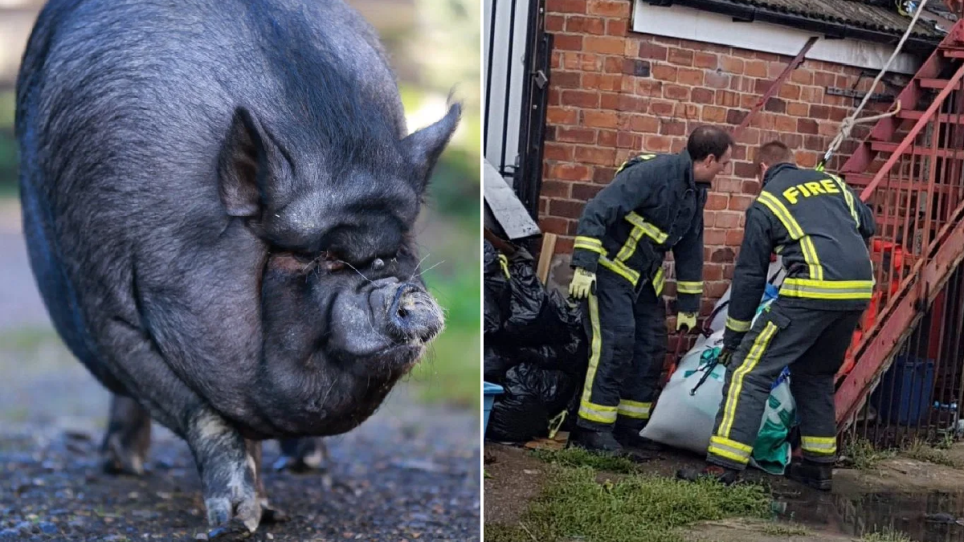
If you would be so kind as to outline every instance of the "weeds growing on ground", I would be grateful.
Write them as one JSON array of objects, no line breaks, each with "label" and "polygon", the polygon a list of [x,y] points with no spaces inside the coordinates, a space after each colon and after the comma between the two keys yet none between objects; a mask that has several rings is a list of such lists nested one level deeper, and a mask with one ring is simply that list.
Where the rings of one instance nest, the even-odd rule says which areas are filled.
[{"label": "weeds growing on ground", "polygon": [[847,444],[845,455],[853,468],[860,470],[869,470],[875,468],[879,462],[892,458],[896,455],[896,452],[891,450],[876,450],[873,446],[871,442],[865,439],[857,439]]},{"label": "weeds growing on ground", "polygon": [[921,440],[916,440],[903,452],[908,457],[920,461],[927,462],[957,468],[964,466],[960,462],[949,456],[945,450],[930,446],[925,442]]},{"label": "weeds growing on ground", "polygon": [[912,540],[905,534],[890,528],[886,528],[871,534],[864,535],[861,540],[864,542],[912,542]]},{"label": "weeds growing on ground", "polygon": [[535,450],[532,455],[546,462],[562,466],[575,468],[582,467],[587,467],[607,472],[631,474],[641,472],[638,464],[626,458],[609,455],[598,454],[577,448],[567,448],[562,450]]},{"label": "weeds growing on ground", "polygon": [[785,536],[789,537],[794,536],[805,536],[809,534],[808,530],[802,526],[790,523],[789,524],[779,523],[773,523],[764,526],[763,530],[765,534],[772,536]]},{"label": "weeds growing on ground", "polygon": [[711,482],[690,483],[654,476],[630,476],[617,481],[597,482],[597,473],[591,467],[567,468],[555,466],[547,470],[548,482],[540,496],[532,502],[516,526],[486,525],[486,540],[497,542],[515,542],[550,541],[582,538],[596,542],[622,542],[628,540],[643,542],[680,542],[684,540],[682,528],[699,521],[719,520],[730,517],[752,517],[765,518],[770,516],[769,497],[762,486],[747,484],[727,487]]}]

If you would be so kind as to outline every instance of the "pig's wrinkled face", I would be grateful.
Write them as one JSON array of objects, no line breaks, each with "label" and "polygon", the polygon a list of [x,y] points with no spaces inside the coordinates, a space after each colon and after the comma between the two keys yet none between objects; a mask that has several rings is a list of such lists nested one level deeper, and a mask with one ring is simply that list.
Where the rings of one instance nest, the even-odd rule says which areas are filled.
[{"label": "pig's wrinkled face", "polygon": [[[378,379],[394,379],[407,371],[421,356],[427,344],[438,335],[443,326],[442,311],[425,288],[418,271],[419,261],[410,236],[418,209],[418,194],[402,181],[383,179],[379,184],[359,183],[379,188],[377,194],[358,190],[333,197],[320,193],[309,193],[261,222],[272,247],[265,268],[262,302],[267,332],[277,332],[287,341],[312,347],[311,352],[302,352],[297,356],[308,363],[332,363],[359,376]],[[319,206],[329,209],[325,219],[312,220]],[[284,323],[282,329],[276,328],[275,321]],[[292,336],[292,329],[300,329],[298,336]],[[336,201],[336,210],[331,207],[332,199]]]},{"label": "pig's wrinkled face", "polygon": [[256,391],[250,392],[260,412],[284,434],[333,434],[349,430],[370,415],[399,378],[410,370],[443,327],[442,310],[426,290],[419,273],[420,264],[413,231],[424,191],[433,167],[457,125],[461,107],[457,105],[438,123],[375,149],[365,160],[332,160],[329,156],[295,153],[245,109],[238,109],[219,161],[220,195],[228,216],[243,218],[247,228],[263,242],[260,305],[263,350]]}]

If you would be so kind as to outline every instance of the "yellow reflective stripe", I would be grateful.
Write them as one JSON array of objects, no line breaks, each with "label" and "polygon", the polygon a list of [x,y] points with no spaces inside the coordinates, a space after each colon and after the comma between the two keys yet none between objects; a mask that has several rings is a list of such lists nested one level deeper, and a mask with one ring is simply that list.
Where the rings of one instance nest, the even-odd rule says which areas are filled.
[{"label": "yellow reflective stripe", "polygon": [[614,423],[617,418],[617,411],[616,407],[610,407],[594,404],[587,401],[581,401],[578,413],[580,417],[592,421],[603,423]]},{"label": "yellow reflective stripe", "polygon": [[858,229],[860,226],[860,219],[855,206],[853,195],[842,180],[837,175],[830,174],[830,176],[837,184],[843,194],[852,216]]},{"label": "yellow reflective stripe", "polygon": [[634,212],[631,212],[624,218],[636,228],[640,228],[644,233],[655,241],[660,244],[664,243],[668,238],[668,234],[664,232],[652,224],[645,221],[641,216]]},{"label": "yellow reflective stripe", "polygon": [[777,245],[774,250],[776,254],[781,254],[784,248],[784,246],[782,245]]},{"label": "yellow reflective stripe", "polygon": [[605,251],[600,240],[594,238],[581,236],[577,236],[574,241],[574,249],[583,249],[595,252],[601,255],[605,255]]},{"label": "yellow reflective stripe", "polygon": [[761,191],[758,201],[770,209],[788,232],[792,239],[799,241],[804,258],[808,266],[810,278],[822,280],[823,276],[823,270],[811,238],[805,235],[799,224],[780,200],[768,192]]},{"label": "yellow reflective stripe", "polygon": [[708,453],[742,464],[748,464],[749,458],[729,450],[718,447],[714,445],[710,445],[708,449]]},{"label": "yellow reflective stripe", "polygon": [[581,249],[586,250],[597,253],[597,254],[604,255],[605,253],[604,249],[590,245],[586,245],[578,243],[574,243],[574,249]]},{"label": "yellow reflective stripe", "polygon": [[660,267],[658,270],[653,280],[654,289],[657,296],[661,295],[665,282],[665,273],[664,268]]},{"label": "yellow reflective stripe", "polygon": [[[652,154],[641,154],[634,158],[644,161],[649,160],[656,156]],[[623,170],[633,159],[622,162],[622,165],[618,168],[616,172],[617,174]]]},{"label": "yellow reflective stripe", "polygon": [[822,454],[826,455],[835,454],[837,450],[836,441],[836,437],[814,437],[802,436],[802,449],[805,451],[817,454]]},{"label": "yellow reflective stripe", "polygon": [[746,332],[750,330],[752,323],[749,321],[744,321],[738,320],[728,316],[726,320],[726,327],[736,332]]},{"label": "yellow reflective stripe", "polygon": [[504,274],[507,279],[511,279],[511,278],[508,266],[508,261],[505,255],[499,253],[498,258],[500,263],[500,267],[502,268]]},{"label": "yellow reflective stripe", "polygon": [[703,290],[703,282],[677,281],[677,292],[685,294],[702,294]]},{"label": "yellow reflective stripe", "polygon": [[773,322],[767,322],[766,328],[758,335],[753,344],[748,355],[734,373],[729,391],[727,395],[722,421],[718,435],[724,438],[729,438],[735,416],[735,412],[739,401],[743,383],[745,376],[754,369],[764,354],[773,336],[778,328]]},{"label": "yellow reflective stripe", "polygon": [[873,292],[874,281],[833,281],[792,278],[786,278],[780,290],[780,295],[786,297],[837,300],[862,299],[871,299]]},{"label": "yellow reflective stripe", "polygon": [[617,261],[624,261],[630,258],[635,251],[638,243],[644,233],[641,228],[634,226],[629,236],[621,248],[616,257]]},{"label": "yellow reflective stripe", "polygon": [[762,191],[758,197],[758,201],[770,209],[787,230],[793,240],[800,240],[804,235],[803,231],[782,202],[774,196],[768,192]]},{"label": "yellow reflective stripe", "polygon": [[636,286],[640,277],[638,272],[633,270],[621,262],[609,260],[607,257],[603,256],[599,259],[599,264],[619,275],[631,282],[634,287]]},{"label": "yellow reflective stripe", "polygon": [[[591,328],[591,353],[586,376],[583,392],[581,398],[581,405],[579,411],[579,415],[596,422],[589,416],[593,414],[591,406],[586,412],[587,416],[583,416],[583,404],[591,405],[592,386],[601,354],[602,340],[597,297],[591,293],[588,296],[588,304]],[[613,415],[613,421],[615,421],[615,412]],[[604,421],[601,423],[609,423]]]},{"label": "yellow reflective stripe", "polygon": [[734,449],[736,451],[748,454],[752,454],[752,446],[741,443],[731,439],[718,436],[711,436],[710,443],[715,444]]},{"label": "yellow reflective stripe", "polygon": [[574,241],[576,243],[580,243],[602,247],[602,243],[601,240],[595,238],[584,236],[577,236]]},{"label": "yellow reflective stripe", "polygon": [[810,277],[817,280],[823,280],[823,270],[816,252],[816,250],[811,237],[808,235],[801,238],[801,247],[803,251],[804,257],[808,265]]},{"label": "yellow reflective stripe", "polygon": [[632,418],[643,419],[649,419],[651,408],[651,403],[636,402],[627,400],[621,400],[618,406],[617,411],[618,415]]},{"label": "yellow reflective stripe", "polygon": [[742,464],[748,463],[751,456],[752,451],[751,447],[733,440],[716,436],[710,438],[710,444],[708,449],[708,453],[714,455]]}]

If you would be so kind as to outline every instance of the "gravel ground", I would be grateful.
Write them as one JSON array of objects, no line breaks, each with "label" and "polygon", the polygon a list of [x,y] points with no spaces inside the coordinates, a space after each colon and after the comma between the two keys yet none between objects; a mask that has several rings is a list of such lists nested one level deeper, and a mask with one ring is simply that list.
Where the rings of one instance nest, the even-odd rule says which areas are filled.
[{"label": "gravel ground", "polygon": [[[198,533],[207,533],[199,479],[186,444],[155,424],[147,476],[140,478],[110,476],[101,472],[99,446],[106,420],[108,394],[65,349],[53,333],[30,276],[16,218],[0,209],[0,358],[0,540],[195,540]],[[225,539],[274,540],[408,540],[479,540],[480,486],[479,414],[419,403],[417,382],[398,386],[379,412],[354,432],[327,440],[330,457],[326,472],[305,474],[275,473],[269,469],[279,453],[275,442],[264,444],[265,485],[272,504],[290,516],[289,522],[262,525],[254,535],[232,535]]]},{"label": "gravel ground", "polygon": [[[265,485],[273,504],[291,516],[290,522],[263,526],[251,537],[234,536],[227,539],[276,540],[478,540],[480,510],[479,455],[475,439],[478,418],[470,415],[438,412],[414,404],[402,388],[382,411],[357,431],[328,441],[331,458],[327,473],[298,474],[266,472]],[[77,430],[51,430],[23,422],[16,428],[4,427],[0,440],[0,540],[192,540],[205,530],[199,480],[186,444],[168,433],[157,435],[148,466],[152,471],[142,478],[112,476],[101,473],[98,449],[99,435]],[[278,456],[276,444],[268,443],[265,452],[266,467]]]}]

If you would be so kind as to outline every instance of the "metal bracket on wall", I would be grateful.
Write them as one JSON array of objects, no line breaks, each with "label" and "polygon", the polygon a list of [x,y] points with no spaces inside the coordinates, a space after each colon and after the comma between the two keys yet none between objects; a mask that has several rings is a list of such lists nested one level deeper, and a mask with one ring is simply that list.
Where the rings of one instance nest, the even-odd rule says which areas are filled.
[{"label": "metal bracket on wall", "polygon": [[753,107],[744,117],[740,124],[732,131],[731,136],[736,140],[740,133],[748,126],[752,119],[765,105],[770,98],[775,95],[783,83],[789,76],[804,60],[805,56],[816,42],[818,38],[814,36],[810,37],[798,53],[785,68],[781,74],[772,82],[764,94]]},{"label": "metal bracket on wall", "polygon": [[[857,100],[862,100],[867,93],[866,92],[849,89],[844,89],[836,87],[826,87],[825,92],[827,95],[851,97]],[[891,94],[879,93],[875,93],[870,96],[870,101],[890,103],[894,102],[895,96]]]}]

